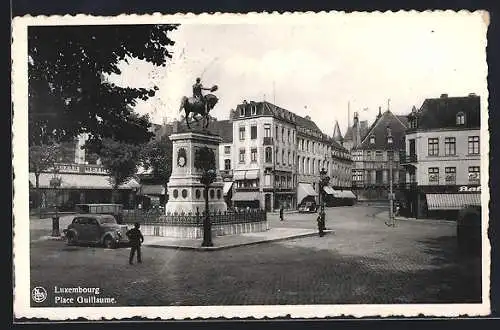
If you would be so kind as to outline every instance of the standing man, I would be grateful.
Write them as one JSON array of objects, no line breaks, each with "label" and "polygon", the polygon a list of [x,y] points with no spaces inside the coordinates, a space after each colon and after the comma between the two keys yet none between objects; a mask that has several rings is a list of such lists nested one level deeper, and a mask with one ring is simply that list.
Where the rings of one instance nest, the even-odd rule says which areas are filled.
[{"label": "standing man", "polygon": [[138,263],[142,263],[141,254],[141,243],[145,242],[144,241],[144,238],[139,228],[140,228],[140,224],[139,223],[135,223],[134,228],[130,229],[126,234],[129,239],[131,247],[131,249],[129,259],[129,264],[133,264],[133,260],[135,252],[136,250],[137,252],[137,261]]},{"label": "standing man", "polygon": [[280,217],[280,221],[284,221],[284,211],[283,202],[280,206],[280,214],[279,212]]}]

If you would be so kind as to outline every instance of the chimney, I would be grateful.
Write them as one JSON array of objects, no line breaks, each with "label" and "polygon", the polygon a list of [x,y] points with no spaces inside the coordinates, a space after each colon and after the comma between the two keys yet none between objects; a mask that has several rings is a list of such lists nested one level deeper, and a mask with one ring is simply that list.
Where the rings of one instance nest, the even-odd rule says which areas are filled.
[{"label": "chimney", "polygon": [[470,94],[467,96],[472,97],[478,96],[474,93],[468,93]]},{"label": "chimney", "polygon": [[311,118],[308,114],[307,116],[306,114],[305,119],[310,120],[311,120]]},{"label": "chimney", "polygon": [[447,98],[448,96],[448,94],[441,94],[440,98]]},{"label": "chimney", "polygon": [[377,118],[380,118],[382,115],[381,110],[381,106],[379,106],[379,112]]}]

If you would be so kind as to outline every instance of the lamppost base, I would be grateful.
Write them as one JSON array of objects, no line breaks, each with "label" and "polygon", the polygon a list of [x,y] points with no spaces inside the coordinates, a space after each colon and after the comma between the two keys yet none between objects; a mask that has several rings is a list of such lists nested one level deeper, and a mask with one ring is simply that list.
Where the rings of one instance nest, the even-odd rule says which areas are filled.
[{"label": "lamppost base", "polygon": [[213,243],[211,241],[207,242],[203,241],[201,246],[204,247],[213,247]]},{"label": "lamppost base", "polygon": [[60,236],[59,223],[59,217],[57,216],[52,218],[52,237],[58,237]]}]

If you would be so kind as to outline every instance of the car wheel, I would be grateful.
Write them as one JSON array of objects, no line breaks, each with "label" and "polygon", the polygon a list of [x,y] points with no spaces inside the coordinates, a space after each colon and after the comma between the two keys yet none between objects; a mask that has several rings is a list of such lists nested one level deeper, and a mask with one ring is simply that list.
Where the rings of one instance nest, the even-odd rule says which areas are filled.
[{"label": "car wheel", "polygon": [[76,243],[76,239],[75,235],[70,233],[70,234],[67,235],[67,245],[75,245]]},{"label": "car wheel", "polygon": [[108,249],[112,249],[115,248],[115,243],[113,239],[109,236],[108,236],[104,239],[103,243],[104,247]]}]

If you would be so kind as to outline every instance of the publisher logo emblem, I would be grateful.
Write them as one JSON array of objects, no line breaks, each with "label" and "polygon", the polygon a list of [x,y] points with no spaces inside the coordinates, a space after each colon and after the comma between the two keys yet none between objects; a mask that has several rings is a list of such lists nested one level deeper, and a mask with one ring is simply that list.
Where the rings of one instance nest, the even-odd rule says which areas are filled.
[{"label": "publisher logo emblem", "polygon": [[32,291],[32,298],[34,302],[39,303],[40,303],[46,300],[47,296],[47,292],[45,288],[41,287],[34,287]]}]

